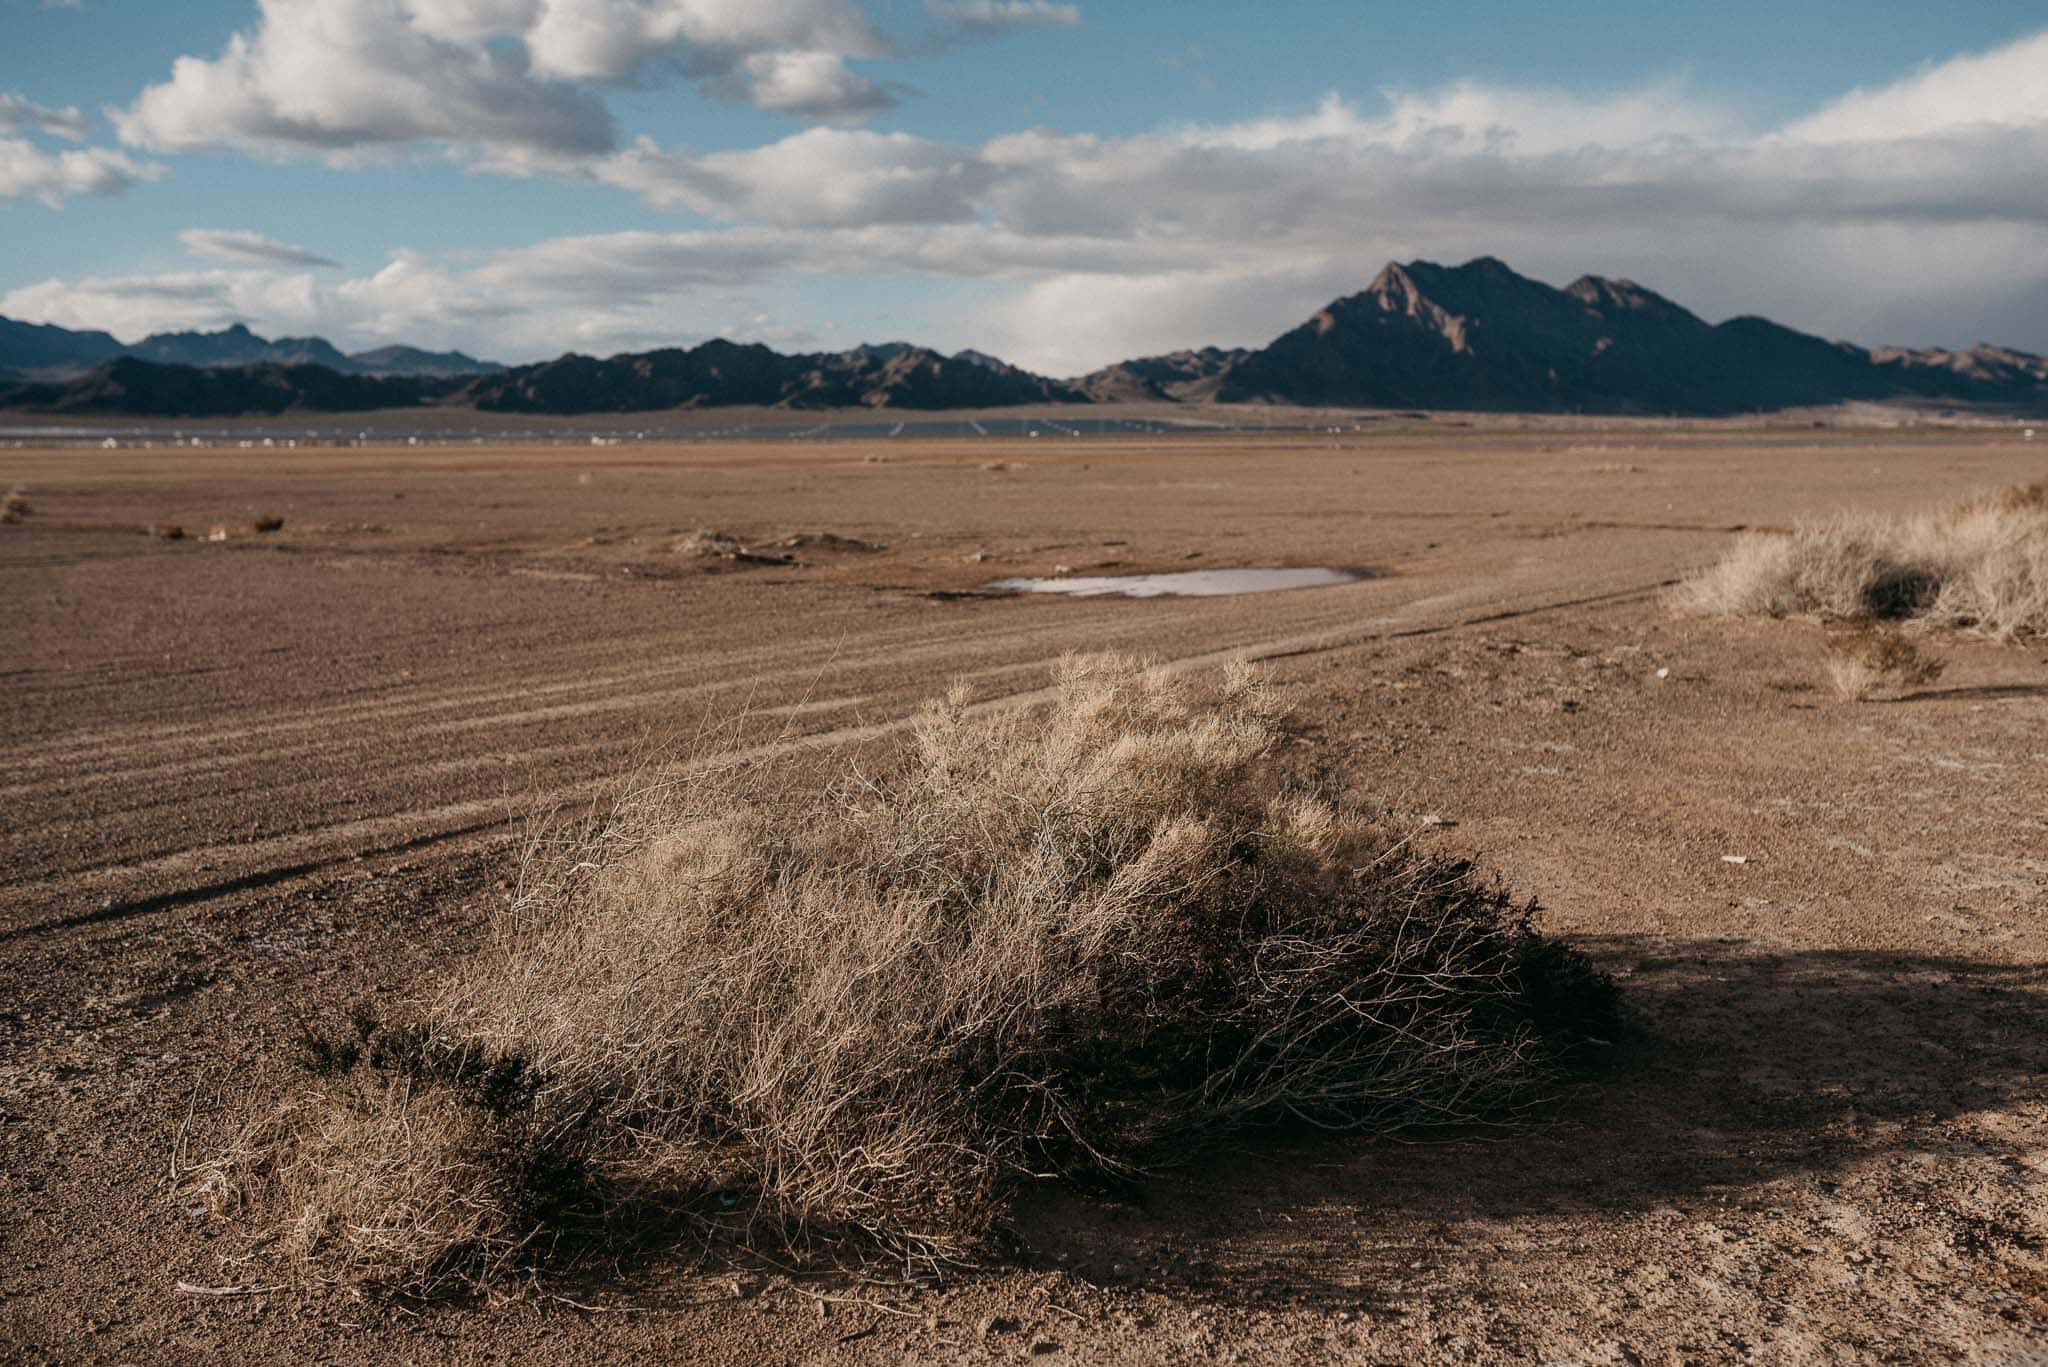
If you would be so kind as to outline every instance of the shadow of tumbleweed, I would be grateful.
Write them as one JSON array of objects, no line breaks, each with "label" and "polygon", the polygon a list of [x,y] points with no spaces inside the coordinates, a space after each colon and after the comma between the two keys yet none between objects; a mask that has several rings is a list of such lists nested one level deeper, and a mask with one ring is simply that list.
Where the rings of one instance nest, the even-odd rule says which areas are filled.
[{"label": "shadow of tumbleweed", "polygon": [[[1102,1202],[1047,1186],[1026,1207],[1019,1227],[1035,1261],[1102,1283],[1141,1286],[1228,1303],[1286,1302],[1363,1307],[1384,1296],[1390,1268],[1405,1275],[1440,1255],[1447,1230],[1453,1244],[1494,1238],[1501,1220],[1533,1217],[1540,1224],[1587,1212],[1646,1213],[1689,1202],[1742,1203],[1788,1177],[1822,1183],[1880,1153],[1946,1157],[1959,1141],[1948,1122],[2048,1101],[2048,967],[1847,950],[1776,953],[1722,941],[1674,949],[1638,939],[1613,938],[1586,946],[1623,980],[1637,1029],[1607,1066],[1559,1100],[1551,1116],[1530,1128],[1411,1143],[1332,1136],[1243,1141],[1144,1185],[1126,1202]],[[1966,1144],[1971,1156],[2019,1167],[2019,1148],[1976,1132]]]}]

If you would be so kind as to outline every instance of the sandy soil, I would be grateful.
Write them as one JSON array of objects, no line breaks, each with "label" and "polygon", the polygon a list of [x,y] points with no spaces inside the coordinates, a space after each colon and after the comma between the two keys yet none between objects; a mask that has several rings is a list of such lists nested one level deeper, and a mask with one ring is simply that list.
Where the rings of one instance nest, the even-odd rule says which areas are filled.
[{"label": "sandy soil", "polygon": [[[2048,473],[2017,436],[1603,425],[1599,429],[840,445],[203,451],[0,451],[0,485],[26,488],[32,512],[0,533],[7,612],[0,861],[0,1351],[28,1360],[599,1358],[661,1354],[703,1361],[1089,1360],[2048,1361],[2048,658],[2038,649],[1953,641],[1941,684],[1897,703],[1842,705],[1824,690],[1816,624],[1695,622],[1671,615],[1662,588],[1724,547],[1730,531],[1842,508],[1907,510]],[[1240,654],[1264,659],[1298,709],[1297,762],[1496,870],[1625,982],[1638,1035],[1536,1130],[1420,1146],[1338,1139],[1241,1145],[1159,1178],[1131,1202],[1046,1191],[1024,1213],[1030,1264],[927,1287],[637,1263],[531,1289],[499,1305],[391,1308],[318,1287],[219,1297],[179,1289],[270,1286],[242,1237],[177,1207],[165,1183],[182,1126],[198,1142],[300,1015],[421,990],[473,945],[507,885],[511,817],[710,735],[822,765],[888,738],[919,700],[961,678],[993,706],[1028,704],[1060,652],[1111,646],[1192,668]],[[979,588],[1004,574],[1326,564],[1375,570],[1363,583],[1265,597],[1150,601],[1001,598]],[[669,548],[693,529],[720,529],[793,565],[697,559]],[[167,521],[226,541],[162,541],[141,529]]]}]

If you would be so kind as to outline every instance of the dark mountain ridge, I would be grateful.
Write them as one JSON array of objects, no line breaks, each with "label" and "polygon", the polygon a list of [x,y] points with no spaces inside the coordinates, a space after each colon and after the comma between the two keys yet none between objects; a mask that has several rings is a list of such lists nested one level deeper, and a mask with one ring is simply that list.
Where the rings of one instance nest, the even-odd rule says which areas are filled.
[{"label": "dark mountain ridge", "polygon": [[[212,334],[165,334],[124,350],[111,337],[1,323],[0,366],[33,373],[37,366],[9,356],[44,357],[67,346],[100,358],[91,372],[65,381],[0,381],[0,406],[48,411],[173,416],[436,405],[521,414],[621,413],[747,405],[795,409],[878,408],[933,410],[1037,404],[1146,401],[1290,404],[1372,408],[1684,415],[1714,415],[1863,400],[1928,399],[1991,404],[2048,404],[2048,358],[2004,348],[1871,350],[1806,334],[1754,316],[1712,324],[1633,280],[1585,276],[1560,289],[1532,280],[1487,256],[1453,268],[1426,261],[1387,265],[1364,290],[1333,302],[1260,350],[1206,348],[1130,360],[1069,381],[1043,378],[975,350],[948,355],[900,341],[797,356],[723,340],[601,359],[577,354],[480,375],[461,371],[468,357],[395,348],[343,358],[319,338],[267,342],[239,327]],[[204,358],[204,363],[155,365],[121,351]],[[402,362],[406,373],[380,373],[377,360]]]},{"label": "dark mountain ridge", "polygon": [[1495,259],[1483,258],[1455,268],[1424,262],[1388,266],[1364,291],[1336,302],[1229,369],[1218,399],[1353,406],[1621,413],[1722,413],[1881,396],[1887,385],[1863,352],[1750,318],[1712,326],[1683,307],[1631,281],[1585,276],[1560,290],[1520,276]]},{"label": "dark mountain ridge", "polygon": [[319,365],[346,375],[440,375],[497,373],[504,367],[457,352],[437,353],[399,344],[348,355],[320,337],[265,339],[240,322],[213,333],[193,331],[153,334],[132,345],[124,345],[107,333],[74,331],[51,325],[30,325],[0,317],[0,368],[42,380],[67,380],[123,356],[159,364],[209,368],[233,368],[267,365],[292,366]]},{"label": "dark mountain ridge", "polygon": [[325,366],[264,364],[238,367],[205,367],[159,364],[124,355],[75,379],[0,384],[0,407],[64,414],[123,416],[196,417],[274,416],[288,411],[349,412],[416,407],[445,397],[462,382],[448,378],[346,374]]},{"label": "dark mountain ridge", "polygon": [[950,357],[910,344],[864,345],[845,352],[783,355],[761,345],[714,340],[689,349],[670,349],[598,359],[574,354],[476,381],[467,387],[463,397],[483,411],[531,413],[625,412],[744,405],[799,409],[868,408],[941,409],[1087,401],[1070,385],[1036,376],[988,357]]},{"label": "dark mountain ridge", "polygon": [[28,324],[0,317],[0,366],[18,373],[33,375],[56,371],[81,371],[104,363],[124,353],[122,344],[105,332],[75,331],[52,325]]}]

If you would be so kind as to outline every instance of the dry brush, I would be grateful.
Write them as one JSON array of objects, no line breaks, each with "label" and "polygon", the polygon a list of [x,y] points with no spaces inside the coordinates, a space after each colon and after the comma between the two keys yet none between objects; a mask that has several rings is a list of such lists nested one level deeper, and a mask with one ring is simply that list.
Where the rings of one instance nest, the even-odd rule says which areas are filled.
[{"label": "dry brush", "polygon": [[973,1261],[1000,1247],[1012,1198],[1031,1180],[1133,1173],[1183,1157],[1207,1135],[1276,1123],[1370,1132],[1504,1122],[1553,1092],[1570,1049],[1615,1031],[1614,987],[1581,956],[1535,930],[1523,906],[1460,861],[1421,853],[1386,827],[1288,784],[1273,758],[1278,722],[1270,696],[1242,673],[1207,704],[1125,660],[1070,662],[1047,711],[975,717],[958,694],[924,712],[905,754],[879,775],[849,769],[826,792],[795,796],[756,767],[702,768],[636,789],[591,818],[544,831],[489,945],[412,1026],[308,1036],[309,1068],[198,1181],[279,1231],[313,1269],[417,1293],[533,1263],[575,1223],[653,1220],[755,1243],[884,1251],[926,1265]]},{"label": "dry brush", "polygon": [[1935,626],[1965,628],[1997,638],[2048,635],[2048,480],[1961,504],[1941,514],[1908,518],[1845,518],[1799,525],[1788,535],[1747,534],[1724,560],[1689,581],[1679,592],[1681,606],[1714,617],[1814,615],[1826,620],[1918,621]]}]

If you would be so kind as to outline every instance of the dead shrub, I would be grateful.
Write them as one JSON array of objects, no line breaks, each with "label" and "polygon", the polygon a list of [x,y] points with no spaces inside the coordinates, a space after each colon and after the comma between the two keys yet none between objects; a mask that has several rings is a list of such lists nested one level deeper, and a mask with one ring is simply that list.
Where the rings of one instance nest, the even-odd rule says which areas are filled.
[{"label": "dead shrub", "polygon": [[173,541],[186,539],[188,532],[182,525],[171,523],[156,523],[149,528],[150,534],[161,540]]},{"label": "dead shrub", "polygon": [[815,533],[801,532],[785,536],[772,544],[784,550],[815,549],[830,551],[865,554],[876,553],[887,549],[887,545],[828,531]]},{"label": "dead shrub", "polygon": [[[700,529],[678,537],[669,544],[672,553],[700,559],[719,559],[742,564],[794,566],[800,563],[795,556],[786,551],[753,549],[728,533]],[[799,544],[799,538],[791,538],[780,544],[787,546]]]},{"label": "dead shrub", "polygon": [[20,522],[32,512],[32,507],[25,491],[19,488],[9,490],[4,496],[0,496],[0,523],[14,524]]},{"label": "dead shrub", "polygon": [[2048,514],[2048,478],[2030,484],[2011,487],[1979,500],[1963,504],[1956,510],[1956,514],[1966,516],[1980,511]]},{"label": "dead shrub", "polygon": [[734,558],[744,550],[742,543],[730,534],[708,529],[697,529],[674,539],[669,546],[672,553],[698,558]]},{"label": "dead shrub", "polygon": [[1876,627],[1832,633],[1827,646],[1827,672],[1838,696],[1846,701],[1864,701],[1883,694],[1900,695],[1936,682],[1944,671],[1946,663],[1897,630]]},{"label": "dead shrub", "polygon": [[284,525],[284,518],[276,515],[260,515],[249,524],[248,531],[253,534],[267,534],[274,533],[282,529]]},{"label": "dead shrub", "polygon": [[317,1279],[345,1281],[383,1292],[419,1297],[478,1286],[507,1271],[536,1264],[568,1227],[599,1209],[582,1117],[552,1115],[534,1103],[540,1080],[522,1058],[488,1057],[442,1044],[417,1027],[388,1028],[359,1012],[351,1029],[328,1035],[307,1027],[295,1042],[291,1070],[271,1080],[284,1099],[252,1110],[221,1154],[182,1173],[180,1193],[222,1214],[242,1213],[267,1223],[283,1253]]},{"label": "dead shrub", "polygon": [[2048,480],[1962,504],[1938,516],[1901,519],[1846,519],[1798,526],[1789,536],[1747,535],[1723,561],[1691,579],[1679,592],[1680,605],[1705,615],[1740,616],[1811,614],[1826,620],[1919,621],[1974,630],[1996,638],[2048,634]]},{"label": "dead shrub", "polygon": [[[466,1259],[474,1276],[548,1227],[474,1157],[516,1128],[514,1151],[563,1140],[618,1206],[725,1212],[730,1237],[779,1246],[879,1251],[933,1265],[979,1259],[998,1247],[1018,1187],[1040,1176],[1126,1174],[1182,1158],[1207,1135],[1271,1124],[1378,1133],[1506,1121],[1552,1093],[1571,1049],[1617,1029],[1614,986],[1582,956],[1534,930],[1532,912],[1458,860],[1422,854],[1384,826],[1288,785],[1270,758],[1277,734],[1272,700],[1247,673],[1234,675],[1212,707],[1125,660],[1095,659],[1065,666],[1048,712],[975,717],[959,692],[921,714],[906,752],[881,775],[851,769],[824,793],[790,797],[757,764],[702,768],[630,792],[592,818],[542,830],[488,948],[427,1011],[413,1049],[423,1059],[518,1059],[519,1104],[502,1117],[429,1100],[448,1068],[289,1103],[249,1173],[295,1173],[281,1217],[323,1232],[392,1227],[377,1211],[419,1210],[421,1238],[334,1245],[340,1261],[413,1286]],[[350,1080],[366,1067],[344,1041],[325,1065]],[[416,1140],[400,1140],[400,1113],[431,1118]]]}]

